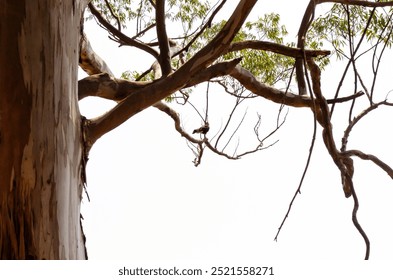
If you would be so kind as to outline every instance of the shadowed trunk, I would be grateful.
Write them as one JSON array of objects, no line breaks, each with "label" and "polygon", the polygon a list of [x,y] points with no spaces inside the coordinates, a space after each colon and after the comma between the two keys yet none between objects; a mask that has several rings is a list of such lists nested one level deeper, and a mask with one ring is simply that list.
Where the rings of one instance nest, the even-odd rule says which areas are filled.
[{"label": "shadowed trunk", "polygon": [[80,219],[80,204],[83,186],[82,173],[84,168],[81,160],[83,149],[81,134],[80,116],[77,101],[77,78],[81,11],[83,5],[78,1],[55,1],[45,0],[26,1],[2,0],[0,4],[0,176],[0,259],[86,259],[84,239]]}]

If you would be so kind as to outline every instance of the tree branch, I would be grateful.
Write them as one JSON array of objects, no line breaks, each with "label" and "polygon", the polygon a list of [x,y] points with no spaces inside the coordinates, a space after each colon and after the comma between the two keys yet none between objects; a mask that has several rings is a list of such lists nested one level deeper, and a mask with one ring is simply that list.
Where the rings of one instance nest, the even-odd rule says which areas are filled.
[{"label": "tree branch", "polygon": [[256,95],[260,96],[276,103],[290,106],[295,107],[312,107],[312,102],[310,98],[306,96],[300,96],[289,92],[281,91],[275,88],[266,85],[258,81],[252,73],[245,69],[240,66],[236,66],[230,74],[234,78],[240,82],[243,86]]},{"label": "tree branch", "polygon": [[[122,79],[118,79],[110,76],[108,74],[102,73],[103,74],[92,75],[78,81],[78,92],[79,100],[89,96],[95,96],[119,102],[125,99],[125,98],[139,90],[153,83],[148,81],[131,81]],[[192,87],[202,82],[207,81],[220,76],[228,75],[232,70],[242,59],[236,59],[231,61],[218,63],[209,67],[189,78],[183,88]]]},{"label": "tree branch", "polygon": [[[245,41],[232,43],[228,51],[229,52],[238,51],[244,49],[251,49],[269,51],[287,56],[297,58],[303,58],[303,50],[299,48],[288,47],[281,44],[266,41],[248,40],[250,41]],[[306,57],[326,56],[331,54],[331,52],[327,50],[304,50],[306,54]]]},{"label": "tree branch", "polygon": [[393,170],[389,165],[385,163],[377,157],[373,155],[369,154],[366,154],[358,150],[348,150],[343,153],[343,155],[348,156],[356,156],[364,160],[369,160],[371,161],[383,170],[393,179]]},{"label": "tree branch", "polygon": [[234,37],[240,29],[247,16],[255,4],[257,0],[241,0],[231,17],[219,33],[203,48],[175,72],[167,77],[156,81],[132,94],[104,115],[96,119],[89,122],[88,133],[89,141],[91,145],[100,137],[121,124],[134,115],[182,88],[187,84],[190,77],[203,70],[222,54],[229,46]]},{"label": "tree branch", "polygon": [[[81,91],[80,98],[90,95],[100,96],[118,101],[126,95],[124,100],[122,101],[110,111],[89,123],[89,141],[93,144],[99,137],[116,127],[129,118],[180,89],[185,87],[189,87],[210,79],[215,76],[228,73],[241,61],[237,59],[232,61],[214,65],[196,74],[190,78],[185,75],[180,75],[179,70],[173,74],[165,78],[152,82],[147,82],[145,85],[140,82],[131,82],[126,80],[114,79],[106,75],[97,75],[86,78],[79,82]],[[103,79],[106,83],[101,83]]]},{"label": "tree branch", "polygon": [[159,44],[160,53],[158,59],[161,68],[162,78],[168,76],[171,72],[171,57],[168,38],[167,33],[165,21],[165,0],[156,0],[156,19],[157,25],[156,23],[157,36]]},{"label": "tree branch", "polygon": [[357,0],[317,0],[317,4],[326,3],[336,3],[352,5],[356,5],[366,7],[386,7],[393,6],[393,1],[380,2],[376,2]]},{"label": "tree branch", "polygon": [[110,76],[106,73],[102,73],[100,74],[92,75],[83,79],[78,82],[78,96],[79,100],[89,96],[94,96],[103,98],[111,100],[118,102],[124,99],[128,96],[136,91],[141,89],[152,83],[150,82],[140,82],[130,81],[122,79],[118,79]]},{"label": "tree branch", "polygon": [[[298,33],[298,39],[297,46],[302,52],[304,51],[306,34],[313,19],[316,5],[315,0],[310,0],[303,17]],[[297,58],[295,63],[296,75],[298,85],[299,95],[306,95],[307,91],[304,73],[304,66],[305,64],[303,56]]]}]

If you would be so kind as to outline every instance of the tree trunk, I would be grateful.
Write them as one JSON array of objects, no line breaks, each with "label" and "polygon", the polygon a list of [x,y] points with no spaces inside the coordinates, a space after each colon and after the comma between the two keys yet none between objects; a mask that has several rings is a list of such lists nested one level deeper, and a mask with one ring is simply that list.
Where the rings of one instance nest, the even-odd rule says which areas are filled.
[{"label": "tree trunk", "polygon": [[80,204],[83,187],[82,173],[84,168],[82,163],[83,143],[81,133],[80,117],[77,100],[77,78],[81,11],[84,5],[77,0],[67,1],[41,0],[0,0],[0,216],[0,255],[2,259],[86,259],[84,239],[80,219]]}]

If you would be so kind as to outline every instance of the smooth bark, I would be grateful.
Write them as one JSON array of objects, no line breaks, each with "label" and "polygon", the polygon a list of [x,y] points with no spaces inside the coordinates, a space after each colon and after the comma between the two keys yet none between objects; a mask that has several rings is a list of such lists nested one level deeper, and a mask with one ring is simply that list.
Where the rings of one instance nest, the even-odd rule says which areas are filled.
[{"label": "smooth bark", "polygon": [[77,77],[81,12],[87,1],[53,1],[45,0],[25,1],[3,0],[0,4],[0,168],[0,259],[86,259],[84,239],[80,219],[80,204],[83,186],[82,176],[84,167],[82,160],[83,149],[80,118],[77,102]]}]

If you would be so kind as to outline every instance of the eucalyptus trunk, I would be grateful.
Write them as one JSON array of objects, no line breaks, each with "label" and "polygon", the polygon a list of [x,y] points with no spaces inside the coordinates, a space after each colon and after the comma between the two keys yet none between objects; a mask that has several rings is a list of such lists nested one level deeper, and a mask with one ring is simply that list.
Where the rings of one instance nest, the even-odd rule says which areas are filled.
[{"label": "eucalyptus trunk", "polygon": [[1,0],[0,5],[0,168],[0,254],[2,259],[86,259],[84,237],[80,217],[80,205],[83,187],[83,143],[81,135],[81,120],[77,100],[77,79],[81,14],[85,4],[78,0],[68,1],[42,0]]}]

